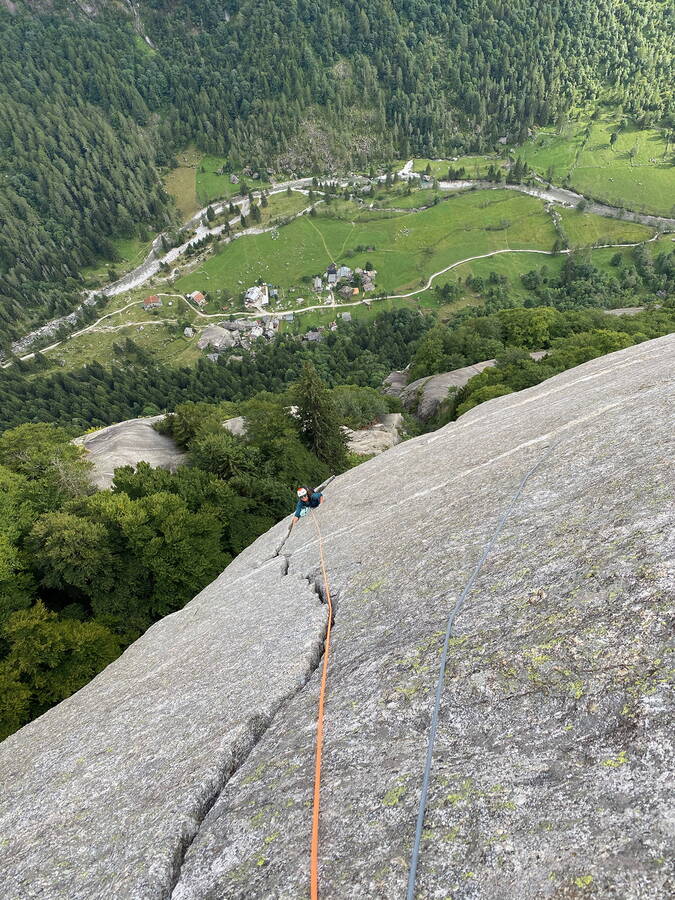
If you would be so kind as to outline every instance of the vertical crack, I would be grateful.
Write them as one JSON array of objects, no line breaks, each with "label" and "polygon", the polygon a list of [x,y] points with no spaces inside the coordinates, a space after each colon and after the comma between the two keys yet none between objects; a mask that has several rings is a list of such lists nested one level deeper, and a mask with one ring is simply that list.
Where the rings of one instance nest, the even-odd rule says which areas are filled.
[{"label": "vertical crack", "polygon": [[[172,897],[179,882],[186,855],[197,837],[208,814],[220,797],[229,781],[244,764],[257,745],[261,742],[281,709],[305,689],[315,671],[320,667],[325,651],[325,645],[328,623],[326,622],[319,637],[314,643],[310,660],[300,684],[279,701],[269,714],[257,713],[251,716],[246,723],[246,730],[228,753],[227,759],[221,769],[203,789],[203,796],[199,798],[197,812],[190,817],[194,827],[186,824],[178,840],[170,867],[168,898]],[[327,599],[321,578],[317,575],[303,576],[324,605]],[[285,554],[282,575],[287,575],[290,563],[290,554]],[[337,595],[331,592],[333,610],[332,627],[334,623]]]}]

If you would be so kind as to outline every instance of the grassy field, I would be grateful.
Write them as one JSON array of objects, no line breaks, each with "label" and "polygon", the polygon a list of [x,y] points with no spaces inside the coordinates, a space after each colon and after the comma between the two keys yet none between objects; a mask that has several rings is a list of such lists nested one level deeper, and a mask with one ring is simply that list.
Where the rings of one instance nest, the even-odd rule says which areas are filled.
[{"label": "grassy field", "polygon": [[[462,258],[496,249],[536,247],[549,250],[557,237],[541,200],[505,191],[463,193],[422,212],[393,214],[361,209],[354,203],[334,203],[315,218],[304,216],[273,233],[243,238],[223,247],[218,254],[208,259],[196,272],[179,279],[175,288],[183,293],[199,289],[224,289],[235,295],[260,278],[283,289],[288,300],[307,295],[307,278],[324,270],[330,262],[347,263],[353,268],[370,261],[378,272],[376,289],[391,292],[415,289],[425,282],[429,274]],[[358,245],[369,249],[357,252]]]},{"label": "grassy field", "polygon": [[[558,130],[552,125],[541,129],[523,145],[506,145],[512,157],[520,156],[542,177],[551,177],[555,184],[566,183],[571,189],[611,205],[645,213],[675,217],[675,145],[666,142],[663,128],[639,129],[635,124],[622,118],[616,108],[604,102],[575,111],[574,119]],[[430,164],[432,175],[440,180],[447,177],[448,168],[466,168],[466,178],[479,177],[485,173],[490,164],[504,166],[504,161],[495,155],[461,157],[456,160],[414,159],[413,171],[422,174]],[[613,146],[610,139],[613,132],[618,135]]]},{"label": "grassy field", "polygon": [[[540,174],[545,175],[551,169],[555,182],[560,183],[567,178],[572,189],[615,206],[658,215],[675,216],[675,147],[666,143],[661,128],[640,129],[632,122],[623,123],[613,108],[601,105],[597,109],[597,117],[593,119],[593,111],[589,109],[559,135],[552,129],[543,129],[531,140],[515,150]],[[617,134],[616,142],[612,147],[610,139],[613,133]]]},{"label": "grassy field", "polygon": [[[142,299],[150,293],[186,293],[192,290],[208,291],[212,298],[205,312],[224,315],[237,311],[239,302],[218,294],[221,290],[236,297],[260,277],[281,288],[282,305],[297,312],[295,323],[282,327],[303,330],[335,320],[340,306],[304,312],[303,308],[321,303],[323,296],[314,294],[307,280],[332,261],[356,267],[370,261],[378,271],[376,290],[391,293],[418,290],[432,273],[462,259],[498,249],[551,250],[557,234],[541,200],[511,191],[495,190],[446,194],[438,204],[420,212],[370,209],[342,199],[319,205],[320,215],[302,217],[265,235],[246,236],[222,247],[192,272],[178,279],[173,286],[160,276],[137,290],[111,298],[100,314],[116,313],[103,323],[106,330],[73,337],[46,357],[69,370],[95,358],[105,364],[113,360],[112,345],[130,337],[170,365],[189,364],[201,355],[196,348],[197,337],[190,339],[158,320],[167,319],[202,327],[208,324],[177,297],[163,297],[164,307],[156,312],[142,310]],[[527,252],[501,255],[465,263],[434,280],[434,286],[461,281],[463,297],[444,306],[432,289],[414,296],[347,307],[355,318],[370,319],[381,310],[403,307],[434,311],[444,318],[463,305],[482,303],[480,295],[465,286],[467,275],[488,278],[493,271],[506,277],[510,294],[525,297],[521,274],[544,266],[551,272],[560,271],[566,257]],[[572,247],[587,248],[598,242],[631,243],[650,239],[653,229],[570,209],[557,210]],[[264,219],[291,215],[309,205],[307,196],[298,192],[271,195]],[[629,262],[631,249],[588,249],[592,262],[606,273],[617,274],[611,262],[618,252]],[[118,243],[119,250],[130,263],[147,249],[136,240]],[[673,251],[673,238],[669,235],[647,245],[652,254]],[[394,204],[401,203],[403,186],[377,193]],[[422,189],[405,199],[420,205],[433,197],[433,191]]]},{"label": "grassy field", "polygon": [[261,207],[262,219],[263,226],[273,220],[294,215],[302,210],[311,206],[311,202],[306,194],[299,191],[293,191],[290,195],[285,191],[268,196],[268,207],[265,208]]},{"label": "grassy field", "polygon": [[635,243],[646,240],[652,237],[655,229],[645,226],[590,214],[574,209],[560,208],[558,212],[570,243],[570,248],[589,246],[594,244],[627,243]]},{"label": "grassy field", "polygon": [[201,206],[197,199],[196,190],[196,172],[203,159],[203,153],[190,146],[178,155],[179,166],[165,175],[163,179],[165,188],[174,198],[181,217],[185,220],[191,217]]},{"label": "grassy field", "polygon": [[[123,344],[128,337],[166,364],[175,366],[190,365],[203,355],[197,348],[197,334],[190,339],[176,335],[175,331],[163,324],[156,322],[151,323],[135,324],[111,331],[88,333],[68,340],[44,357],[61,372],[77,368],[84,364],[95,360],[103,365],[110,365],[115,357],[113,348],[114,344]],[[121,320],[126,321],[126,313]]]},{"label": "grassy field", "polygon": [[397,185],[389,191],[379,191],[373,196],[372,201],[377,207],[406,209],[419,208],[430,206],[433,202],[435,197],[442,198],[447,195],[442,192],[424,188],[420,189],[413,189],[409,195],[404,187]]},{"label": "grassy field", "polygon": [[431,176],[439,180],[446,180],[449,168],[458,169],[463,167],[466,171],[465,178],[479,178],[486,174],[490,165],[497,166],[505,169],[505,161],[493,153],[492,155],[483,155],[463,156],[456,160],[444,159],[440,160],[422,159],[413,159],[413,173],[422,174],[426,172],[427,166],[431,167]]},{"label": "grassy field", "polygon": [[[60,371],[72,369],[95,359],[105,365],[113,361],[113,344],[122,342],[128,337],[154,354],[160,361],[170,365],[189,365],[204,354],[196,348],[198,334],[188,340],[174,328],[161,323],[160,319],[172,319],[182,323],[192,323],[198,330],[217,319],[203,320],[177,298],[164,297],[164,307],[157,312],[145,312],[140,303],[151,289],[147,286],[129,294],[112,298],[103,312],[107,313],[123,309],[133,300],[135,305],[106,320],[105,325],[116,327],[114,331],[90,332],[67,341],[46,356]],[[505,276],[509,293],[513,296],[527,297],[520,275],[531,270],[545,268],[552,274],[558,273],[566,261],[567,255],[547,255],[536,253],[502,254],[502,255],[464,263],[434,280],[434,286],[461,281],[463,296],[449,304],[441,304],[434,290],[427,290],[413,297],[380,301],[375,298],[370,305],[361,304],[347,307],[353,318],[368,321],[382,311],[405,307],[438,314],[442,320],[463,306],[483,304],[481,296],[466,286],[467,276],[481,277],[486,281],[492,272]],[[306,302],[300,306],[290,303],[297,315],[293,323],[282,323],[281,330],[304,332],[318,325],[326,325],[335,320],[340,310],[340,306],[303,312],[303,306],[315,304],[316,296],[305,290]],[[616,249],[587,249],[592,264],[609,274],[616,274],[617,270],[610,262],[618,253],[629,263],[631,255],[631,248]],[[651,255],[672,251],[674,245],[670,235],[648,245]],[[173,291],[164,285],[155,284],[152,290],[164,293]],[[639,305],[642,295],[636,292],[635,303]]]},{"label": "grassy field", "polygon": [[524,144],[514,148],[515,155],[519,155],[530,167],[543,176],[551,173],[556,183],[560,183],[572,172],[577,158],[585,142],[585,130],[587,121],[569,123],[561,133],[557,133],[552,125],[540,130],[535,137]]},{"label": "grassy field", "polygon": [[115,277],[119,277],[134,268],[141,263],[149,251],[156,234],[155,232],[150,232],[148,241],[142,241],[138,238],[113,238],[112,242],[121,258],[120,261],[114,263],[109,260],[100,260],[97,264],[81,269],[81,274],[88,286],[93,288],[110,282],[109,269],[115,270]]},{"label": "grassy field", "polygon": [[675,213],[675,168],[673,156],[675,147],[666,152],[666,143],[661,133],[654,129],[640,131],[633,125],[620,130],[614,149],[610,147],[610,137],[619,124],[609,116],[603,116],[600,120],[593,122],[590,135],[572,172],[571,182],[576,190],[617,206],[623,206],[641,212],[652,212],[673,217]]},{"label": "grassy field", "polygon": [[[201,208],[214,200],[227,199],[239,193],[241,189],[240,184],[232,184],[230,178],[231,172],[227,167],[227,159],[220,157],[207,155],[202,158],[196,169],[196,177],[195,188],[196,196]],[[237,173],[242,180],[255,190],[269,187],[270,183],[262,179],[252,179]],[[224,166],[227,174],[217,174]]]},{"label": "grassy field", "polygon": [[[179,166],[165,175],[163,179],[166,190],[173,196],[183,220],[190,218],[197,211],[215,200],[227,199],[241,192],[240,184],[232,184],[229,173],[222,175],[217,174],[222,167],[227,165],[227,160],[222,157],[206,155],[192,146],[178,153]],[[269,188],[269,182],[259,179],[254,180],[236,173],[254,189]]]}]

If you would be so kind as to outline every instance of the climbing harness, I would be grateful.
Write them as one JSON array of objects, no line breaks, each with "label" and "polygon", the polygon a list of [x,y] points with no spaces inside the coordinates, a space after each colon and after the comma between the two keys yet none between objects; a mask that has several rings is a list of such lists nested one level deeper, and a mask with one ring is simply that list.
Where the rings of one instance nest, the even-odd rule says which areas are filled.
[{"label": "climbing harness", "polygon": [[437,729],[442,690],[444,682],[449,643],[454,623],[481,570],[484,563],[497,540],[507,520],[515,506],[527,482],[553,451],[557,444],[548,447],[541,457],[526,473],[521,480],[508,506],[502,514],[491,537],[465,587],[450,613],[448,619],[436,686],[435,697],[431,720],[423,778],[418,810],[415,837],[411,855],[406,900],[414,900],[416,878],[426,807],[433,753]]},{"label": "climbing harness", "polygon": [[318,534],[320,560],[325,596],[328,608],[328,621],[326,633],[317,718],[316,747],[311,847],[310,864],[310,892],[311,900],[318,900],[318,862],[320,795],[324,724],[324,707],[329,659],[333,609],[323,550],[323,541],[318,519],[312,508],[311,516]]}]

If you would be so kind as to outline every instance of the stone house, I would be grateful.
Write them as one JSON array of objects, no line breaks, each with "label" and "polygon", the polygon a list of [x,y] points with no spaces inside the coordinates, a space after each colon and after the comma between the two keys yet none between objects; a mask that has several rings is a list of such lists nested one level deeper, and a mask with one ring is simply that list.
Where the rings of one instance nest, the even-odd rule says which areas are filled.
[{"label": "stone house", "polygon": [[245,306],[250,308],[253,307],[265,306],[269,304],[269,297],[268,286],[265,284],[264,284],[251,287],[246,291],[244,300]]}]

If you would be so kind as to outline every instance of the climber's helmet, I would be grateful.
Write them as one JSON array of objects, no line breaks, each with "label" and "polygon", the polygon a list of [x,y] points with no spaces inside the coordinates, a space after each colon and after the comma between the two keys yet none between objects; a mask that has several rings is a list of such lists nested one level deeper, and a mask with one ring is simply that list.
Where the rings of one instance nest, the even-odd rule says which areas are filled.
[{"label": "climber's helmet", "polygon": [[306,488],[302,487],[304,488],[299,488],[297,491],[297,495],[299,499],[303,499],[307,496],[307,492]]}]

